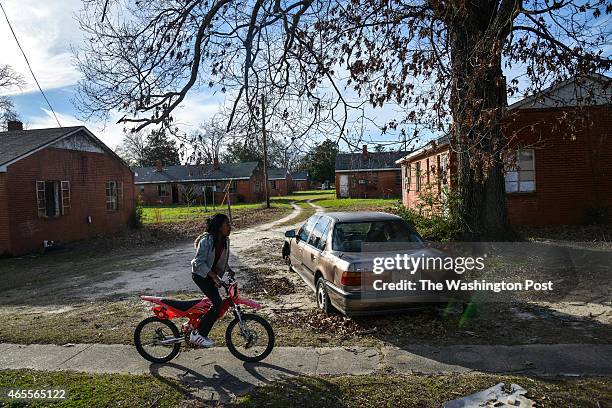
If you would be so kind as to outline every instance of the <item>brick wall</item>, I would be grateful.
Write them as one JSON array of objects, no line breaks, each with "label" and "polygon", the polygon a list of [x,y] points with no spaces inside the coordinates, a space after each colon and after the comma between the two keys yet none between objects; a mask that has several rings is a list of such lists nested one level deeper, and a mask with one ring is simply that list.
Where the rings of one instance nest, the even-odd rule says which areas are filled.
[{"label": "brick wall", "polygon": [[300,191],[311,190],[312,188],[311,182],[308,180],[293,180],[293,191]]},{"label": "brick wall", "polygon": [[0,255],[10,252],[10,231],[9,220],[8,203],[7,199],[8,195],[6,180],[7,178],[6,173],[0,173]]},{"label": "brick wall", "polygon": [[[517,111],[510,119],[504,128],[505,133],[510,140],[509,149],[527,148],[534,149],[535,179],[535,193],[507,193],[507,208],[512,225],[537,226],[581,224],[586,221],[587,213],[594,208],[607,208],[612,211],[612,127],[612,107],[602,106],[578,112],[579,116],[585,119],[585,124],[576,131],[569,132],[567,125],[559,125],[559,119],[568,112],[562,109],[534,109]],[[414,209],[418,202],[420,193],[415,190],[413,182],[410,189],[404,188],[402,198],[403,204]],[[416,157],[412,162],[420,161],[423,169],[426,157],[436,164],[436,155],[449,151],[447,147]],[[449,154],[450,159],[449,182],[451,186],[456,168],[455,154]],[[405,184],[406,165],[403,165],[402,177]]]},{"label": "brick wall", "polygon": [[382,198],[401,197],[402,190],[401,189],[400,169],[396,170],[374,171],[364,171],[336,172],[335,177],[336,197],[340,198],[340,177],[346,175],[348,178],[349,198]]},{"label": "brick wall", "polygon": [[[126,228],[134,204],[133,173],[117,159],[109,154],[47,148],[9,166],[6,175],[5,199],[10,219],[11,253],[18,254],[40,249],[44,239],[62,242],[115,233]],[[69,214],[51,218],[40,218],[37,213],[36,181],[70,181],[71,204]],[[106,206],[106,181],[123,182],[123,201],[119,203],[119,210],[115,212],[108,212]],[[89,216],[93,217],[90,225],[86,220]]]}]

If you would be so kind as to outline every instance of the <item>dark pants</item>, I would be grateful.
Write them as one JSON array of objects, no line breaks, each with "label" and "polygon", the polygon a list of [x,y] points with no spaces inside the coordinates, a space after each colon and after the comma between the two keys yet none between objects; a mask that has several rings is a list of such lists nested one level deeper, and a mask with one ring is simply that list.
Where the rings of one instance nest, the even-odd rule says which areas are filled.
[{"label": "dark pants", "polygon": [[202,336],[207,337],[212,327],[219,316],[223,301],[220,296],[219,291],[214,282],[209,276],[205,278],[196,274],[192,274],[192,279],[201,290],[211,301],[212,305],[208,312],[200,319],[200,323],[199,332]]}]

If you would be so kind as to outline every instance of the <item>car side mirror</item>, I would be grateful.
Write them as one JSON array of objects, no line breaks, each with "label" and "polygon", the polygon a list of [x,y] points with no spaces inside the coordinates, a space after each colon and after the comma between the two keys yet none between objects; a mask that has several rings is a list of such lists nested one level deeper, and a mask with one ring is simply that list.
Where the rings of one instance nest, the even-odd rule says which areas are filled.
[{"label": "car side mirror", "polygon": [[296,235],[295,230],[289,230],[285,232],[285,237],[288,238],[292,238],[296,237]]}]

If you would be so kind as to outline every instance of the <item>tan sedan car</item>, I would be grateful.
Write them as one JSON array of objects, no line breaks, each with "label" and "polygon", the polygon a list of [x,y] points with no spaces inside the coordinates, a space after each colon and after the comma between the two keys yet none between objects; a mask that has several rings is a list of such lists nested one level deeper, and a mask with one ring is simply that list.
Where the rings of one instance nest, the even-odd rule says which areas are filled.
[{"label": "tan sedan car", "polygon": [[408,275],[403,271],[389,271],[373,273],[375,258],[394,258],[400,253],[407,256],[439,256],[443,254],[434,249],[427,248],[420,236],[412,226],[398,216],[380,212],[332,212],[312,215],[297,231],[291,230],[285,233],[286,240],[283,249],[283,255],[292,270],[299,274],[315,293],[318,307],[326,312],[336,309],[347,315],[365,315],[400,311],[432,304],[445,304],[449,302],[459,302],[463,304],[467,294],[454,292],[415,290],[379,290],[383,282],[395,282],[406,285],[408,281],[413,281],[416,286],[422,278],[441,283],[444,279],[458,279],[454,272],[420,270]]}]

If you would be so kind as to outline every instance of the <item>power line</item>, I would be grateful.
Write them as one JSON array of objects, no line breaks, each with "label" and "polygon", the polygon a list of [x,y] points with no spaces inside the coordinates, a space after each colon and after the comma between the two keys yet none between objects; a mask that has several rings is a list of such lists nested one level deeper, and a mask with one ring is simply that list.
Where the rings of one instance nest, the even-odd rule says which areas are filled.
[{"label": "power line", "polygon": [[17,44],[21,52],[32,75],[39,90],[49,107],[54,116],[57,123],[60,128],[62,127],[58,118],[54,110],[41,87],[32,69],[29,61],[21,45],[11,24],[7,14],[1,2],[0,6],[10,29]]}]

